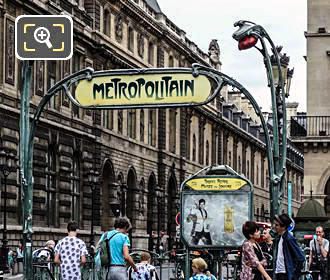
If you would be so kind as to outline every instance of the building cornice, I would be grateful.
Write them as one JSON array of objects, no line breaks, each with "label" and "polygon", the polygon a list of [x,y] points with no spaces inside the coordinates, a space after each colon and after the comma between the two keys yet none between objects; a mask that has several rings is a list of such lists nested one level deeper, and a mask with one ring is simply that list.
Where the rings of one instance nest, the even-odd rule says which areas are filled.
[{"label": "building cornice", "polygon": [[305,31],[304,34],[306,38],[311,37],[330,37],[330,33],[316,33]]}]

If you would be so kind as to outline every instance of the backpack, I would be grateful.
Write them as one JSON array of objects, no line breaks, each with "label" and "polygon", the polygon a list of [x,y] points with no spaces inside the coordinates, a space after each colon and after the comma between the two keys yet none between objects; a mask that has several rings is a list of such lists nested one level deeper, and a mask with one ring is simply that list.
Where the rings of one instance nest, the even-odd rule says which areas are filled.
[{"label": "backpack", "polygon": [[[106,238],[99,243],[99,251],[101,266],[110,266],[111,262],[111,254],[110,245],[110,241],[115,235],[119,233],[120,232],[115,232],[110,238]],[[106,236],[108,236],[108,232],[107,231]]]},{"label": "backpack", "polygon": [[32,262],[34,263],[38,262],[39,258],[39,253],[40,251],[39,250],[35,250],[32,254]]}]

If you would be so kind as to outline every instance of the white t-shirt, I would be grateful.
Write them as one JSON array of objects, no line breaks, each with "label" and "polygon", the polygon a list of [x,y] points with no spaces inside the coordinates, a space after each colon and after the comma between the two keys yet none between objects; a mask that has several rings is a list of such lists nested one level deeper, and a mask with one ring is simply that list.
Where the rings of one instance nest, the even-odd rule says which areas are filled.
[{"label": "white t-shirt", "polygon": [[80,264],[81,256],[85,256],[88,254],[87,249],[85,243],[80,238],[67,236],[58,242],[55,248],[55,253],[60,255],[61,261],[61,274],[62,280],[80,280],[81,276],[80,271]]},{"label": "white t-shirt", "polygon": [[[315,253],[315,249],[316,247],[316,252],[321,255],[321,259],[324,259],[323,255],[321,253],[319,243],[317,240],[314,239],[310,241],[310,249],[313,250],[313,254]],[[323,250],[324,249],[327,253],[329,250],[329,241],[327,239],[323,238],[322,243]]]},{"label": "white t-shirt", "polygon": [[285,263],[284,262],[283,245],[283,239],[281,235],[280,240],[278,246],[278,253],[276,263],[276,268],[275,273],[286,273]]}]

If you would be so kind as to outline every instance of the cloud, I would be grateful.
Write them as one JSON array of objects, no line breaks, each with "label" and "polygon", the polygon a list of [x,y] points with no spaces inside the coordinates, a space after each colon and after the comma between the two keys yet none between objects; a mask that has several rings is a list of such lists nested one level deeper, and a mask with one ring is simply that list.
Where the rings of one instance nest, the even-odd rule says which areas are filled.
[{"label": "cloud", "polygon": [[265,100],[265,91],[269,91],[267,84],[267,79],[262,57],[257,50],[253,49],[240,52],[237,47],[237,42],[232,39],[232,34],[236,29],[233,25],[235,21],[242,19],[247,19],[262,25],[265,28],[276,45],[284,45],[283,52],[286,52],[290,57],[290,68],[295,67],[295,71],[292,83],[289,102],[300,101],[299,111],[306,110],[306,65],[303,57],[306,53],[306,40],[304,36],[304,32],[307,27],[307,1],[297,0],[285,1],[287,0],[267,0],[269,1],[255,0],[246,1],[240,0],[204,0],[202,4],[199,0],[158,0],[160,7],[165,15],[179,27],[187,33],[187,37],[193,41],[203,50],[207,52],[208,45],[211,39],[218,39],[219,44],[221,49],[222,71],[227,74],[235,78],[254,94],[258,102],[265,109],[270,107],[270,100]]}]

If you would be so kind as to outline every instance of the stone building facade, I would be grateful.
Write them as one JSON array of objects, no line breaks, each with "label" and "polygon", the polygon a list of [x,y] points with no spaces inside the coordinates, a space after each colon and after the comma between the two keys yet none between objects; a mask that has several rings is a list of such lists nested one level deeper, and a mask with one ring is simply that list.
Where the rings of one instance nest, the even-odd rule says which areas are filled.
[{"label": "stone building facade", "polygon": [[298,115],[292,118],[291,123],[291,132],[292,140],[304,151],[305,167],[304,173],[305,197],[309,197],[310,188],[313,190],[313,198],[318,200],[324,206],[328,217],[330,217],[330,168],[329,153],[330,131],[330,115],[329,111],[330,107],[330,34],[330,8],[329,1],[325,0],[317,0],[313,1],[307,1],[307,30],[305,34],[307,45],[307,54],[306,58],[307,64],[307,113]]},{"label": "stone building facade", "polygon": [[[238,93],[225,90],[210,104],[197,108],[145,109],[119,110],[86,110],[73,106],[62,92],[50,100],[36,129],[34,156],[33,225],[34,246],[41,246],[46,239],[59,240],[66,232],[66,223],[73,218],[79,222],[81,236],[88,242],[92,218],[97,234],[112,227],[114,217],[112,207],[119,204],[122,213],[131,219],[133,227],[130,236],[134,247],[152,249],[158,229],[165,230],[170,237],[170,245],[176,232],[175,216],[179,210],[179,191],[181,182],[204,166],[212,164],[228,164],[251,180],[255,186],[255,215],[257,220],[265,220],[269,211],[269,200],[266,151],[260,124],[248,101]],[[16,17],[23,14],[67,14],[72,16],[74,23],[74,53],[72,59],[65,61],[35,61],[33,67],[33,78],[31,96],[31,111],[34,111],[49,87],[67,75],[89,66],[96,70],[156,67],[189,67],[196,62],[221,70],[220,51],[217,41],[212,40],[208,54],[200,50],[197,45],[186,37],[184,32],[163,14],[155,0],[122,0],[118,1],[104,0],[47,0],[21,2],[6,0],[0,0],[1,19],[0,24],[0,46],[1,50],[0,63],[0,148],[18,155],[19,133],[20,88],[22,63],[14,57],[14,22]],[[8,178],[7,209],[9,224],[9,246],[15,245],[21,237],[21,191],[18,172],[12,172]],[[294,183],[294,213],[299,206],[302,183],[302,158],[296,148],[292,147],[292,154],[288,161],[288,176]],[[101,173],[95,190],[94,213],[92,217],[92,188],[87,176],[90,170],[95,170]]]}]

